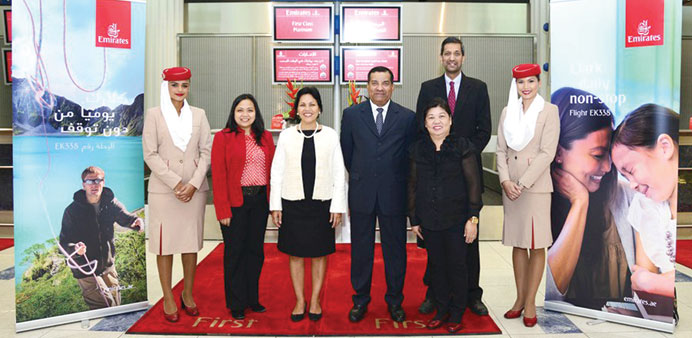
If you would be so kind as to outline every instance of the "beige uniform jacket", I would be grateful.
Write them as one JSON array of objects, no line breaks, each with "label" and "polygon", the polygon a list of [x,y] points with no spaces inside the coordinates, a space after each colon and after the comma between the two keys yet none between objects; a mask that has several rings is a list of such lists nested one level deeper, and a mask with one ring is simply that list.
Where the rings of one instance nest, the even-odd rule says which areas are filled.
[{"label": "beige uniform jacket", "polygon": [[190,107],[192,112],[192,134],[185,153],[175,146],[169,132],[163,115],[159,107],[147,109],[142,137],[144,160],[152,172],[149,180],[148,191],[152,193],[171,193],[179,182],[185,184],[189,182],[200,191],[209,191],[206,175],[210,165],[210,155],[212,143],[211,131],[204,110],[194,107]]},{"label": "beige uniform jacket", "polygon": [[499,121],[497,143],[497,165],[500,183],[509,180],[515,182],[527,188],[525,191],[537,193],[545,193],[554,191],[550,171],[550,165],[555,156],[560,132],[560,125],[558,107],[546,101],[544,109],[538,115],[534,136],[526,147],[520,151],[516,151],[507,146],[504,134],[503,127],[506,111],[506,106],[503,110]]}]

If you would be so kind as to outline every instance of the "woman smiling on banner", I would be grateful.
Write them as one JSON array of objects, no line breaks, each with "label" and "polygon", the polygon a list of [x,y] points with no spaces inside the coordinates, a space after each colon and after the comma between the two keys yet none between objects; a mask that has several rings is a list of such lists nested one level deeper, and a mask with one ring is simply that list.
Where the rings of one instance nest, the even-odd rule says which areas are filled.
[{"label": "woman smiling on banner", "polygon": [[[610,148],[614,119],[610,110],[597,96],[579,89],[565,87],[554,92],[550,98],[558,106],[560,119],[560,135],[558,149],[551,171],[555,188],[552,198],[552,231],[554,244],[548,251],[548,266],[546,270],[546,301],[565,301],[577,306],[601,310],[608,301],[624,302],[624,298],[632,296],[629,266],[634,265],[634,248],[633,229],[627,219],[629,204],[634,192],[622,182],[618,182],[617,173],[610,160]],[[602,112],[598,115],[582,114],[577,112]]]},{"label": "woman smiling on banner", "polygon": [[518,318],[524,310],[524,325],[530,327],[537,323],[535,301],[536,293],[542,277],[545,261],[545,249],[552,244],[550,225],[550,216],[551,194],[553,187],[549,167],[556,153],[560,127],[557,107],[545,101],[538,93],[540,82],[540,67],[535,64],[521,64],[512,69],[513,80],[509,93],[508,105],[503,111],[499,121],[497,151],[497,167],[504,194],[502,195],[504,213],[503,244],[514,247],[512,256],[517,295],[513,307],[504,314],[504,318]]},{"label": "woman smiling on banner", "polygon": [[212,140],[209,125],[204,110],[189,105],[185,99],[189,95],[191,71],[186,67],[175,67],[163,70],[163,81],[161,85],[160,106],[149,109],[146,114],[142,137],[142,141],[144,160],[151,170],[148,188],[149,217],[148,222],[149,251],[156,254],[158,272],[163,294],[163,314],[166,320],[176,323],[179,319],[176,301],[171,288],[173,254],[181,253],[184,277],[184,287],[180,298],[181,306],[189,316],[196,316],[200,315],[192,293],[197,261],[197,252],[202,248],[204,216],[208,187],[206,176],[209,166]]}]

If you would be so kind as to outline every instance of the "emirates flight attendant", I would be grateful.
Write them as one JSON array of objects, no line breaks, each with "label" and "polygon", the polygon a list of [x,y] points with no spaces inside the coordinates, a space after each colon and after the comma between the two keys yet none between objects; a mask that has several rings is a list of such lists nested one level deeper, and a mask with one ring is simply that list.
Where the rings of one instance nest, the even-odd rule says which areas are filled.
[{"label": "emirates flight attendant", "polygon": [[504,314],[505,318],[518,318],[524,310],[524,326],[531,327],[537,324],[535,298],[543,274],[545,262],[545,249],[552,244],[550,209],[553,187],[550,171],[550,165],[555,157],[560,133],[560,123],[557,106],[545,101],[538,93],[540,82],[540,67],[536,64],[522,64],[512,68],[513,78],[509,94],[508,104],[502,112],[499,123],[497,145],[497,165],[500,181],[503,188],[503,207],[504,211],[503,244],[513,247],[512,259],[517,293],[515,302],[511,309]]},{"label": "emirates flight attendant", "polygon": [[157,267],[163,293],[163,314],[166,320],[176,323],[179,319],[176,300],[173,295],[171,288],[173,254],[181,254],[184,274],[184,288],[180,298],[180,305],[189,316],[196,316],[200,315],[192,293],[197,261],[197,252],[202,248],[204,216],[208,187],[206,176],[210,163],[210,156],[212,141],[209,124],[203,110],[189,105],[185,98],[189,95],[191,71],[183,66],[164,69],[161,87],[160,106],[149,109],[145,117],[142,139],[144,160],[151,170],[148,188],[149,218],[148,227],[149,251],[157,255]]}]

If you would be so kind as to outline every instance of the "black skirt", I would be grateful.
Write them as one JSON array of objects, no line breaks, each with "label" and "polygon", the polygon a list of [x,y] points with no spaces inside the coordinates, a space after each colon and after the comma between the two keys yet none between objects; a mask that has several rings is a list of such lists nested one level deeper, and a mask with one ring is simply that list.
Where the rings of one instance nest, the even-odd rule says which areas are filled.
[{"label": "black skirt", "polygon": [[329,222],[330,213],[329,210],[331,201],[308,200],[290,201],[282,199],[283,212],[282,213],[282,224],[279,230],[278,247],[279,251],[293,256],[302,257],[321,257],[335,252],[335,233]]}]

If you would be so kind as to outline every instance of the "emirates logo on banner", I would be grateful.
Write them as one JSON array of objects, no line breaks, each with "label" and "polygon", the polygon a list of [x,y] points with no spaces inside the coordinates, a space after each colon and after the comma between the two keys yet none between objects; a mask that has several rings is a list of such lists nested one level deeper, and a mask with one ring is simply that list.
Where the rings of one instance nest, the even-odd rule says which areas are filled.
[{"label": "emirates logo on banner", "polygon": [[640,36],[644,36],[649,34],[649,29],[650,31],[651,26],[648,25],[648,20],[643,20],[638,26],[638,27],[637,31]]},{"label": "emirates logo on banner", "polygon": [[131,49],[131,5],[129,1],[111,0],[97,0],[96,5],[96,38],[95,45],[98,47],[120,48]]},{"label": "emirates logo on banner", "polygon": [[121,30],[117,29],[117,23],[114,23],[109,26],[108,27],[108,36],[114,39],[118,38],[118,35],[120,31]]},{"label": "emirates logo on banner", "polygon": [[638,47],[663,45],[664,27],[664,0],[626,0],[626,27],[625,31],[626,35],[626,40],[625,47]]}]

